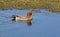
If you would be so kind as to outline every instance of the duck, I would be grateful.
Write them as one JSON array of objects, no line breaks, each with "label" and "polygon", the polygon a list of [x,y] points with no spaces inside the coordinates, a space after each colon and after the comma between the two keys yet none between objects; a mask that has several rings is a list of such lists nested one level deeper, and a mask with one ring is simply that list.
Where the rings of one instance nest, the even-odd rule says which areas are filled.
[{"label": "duck", "polygon": [[27,21],[32,20],[32,12],[29,11],[26,16],[22,16],[14,15],[12,16],[13,20],[18,21]]}]

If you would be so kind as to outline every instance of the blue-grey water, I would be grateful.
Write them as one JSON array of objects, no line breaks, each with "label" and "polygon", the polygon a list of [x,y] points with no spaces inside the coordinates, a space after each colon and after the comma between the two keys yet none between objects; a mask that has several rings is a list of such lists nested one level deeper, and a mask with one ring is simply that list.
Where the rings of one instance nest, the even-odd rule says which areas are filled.
[{"label": "blue-grey water", "polygon": [[15,22],[17,21],[12,21],[12,20],[11,16],[14,15],[24,15],[25,16],[29,10],[0,10],[0,37],[60,37],[60,13],[56,13],[50,12],[44,9],[39,10],[41,11],[32,11],[33,15],[31,16],[33,17],[32,21],[29,22],[29,23],[26,21],[21,21]]}]

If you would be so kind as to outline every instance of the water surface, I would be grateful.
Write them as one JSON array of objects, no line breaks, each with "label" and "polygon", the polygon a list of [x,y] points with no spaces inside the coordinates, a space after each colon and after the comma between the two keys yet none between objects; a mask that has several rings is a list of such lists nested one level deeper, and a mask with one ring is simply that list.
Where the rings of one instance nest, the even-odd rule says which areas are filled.
[{"label": "water surface", "polygon": [[12,20],[11,16],[14,15],[26,15],[29,10],[0,10],[0,37],[60,37],[60,14],[58,13],[56,13],[50,12],[44,9],[41,9],[39,12],[35,11],[37,12],[33,11],[32,14],[33,12],[32,18],[33,16],[33,20],[27,23],[26,21],[21,21],[23,22],[19,21],[20,22],[12,21]]}]

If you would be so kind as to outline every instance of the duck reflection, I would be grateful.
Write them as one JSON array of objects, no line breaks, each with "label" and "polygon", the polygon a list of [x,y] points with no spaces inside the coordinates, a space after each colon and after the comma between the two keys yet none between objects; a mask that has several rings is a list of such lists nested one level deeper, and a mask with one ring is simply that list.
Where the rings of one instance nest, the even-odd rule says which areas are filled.
[{"label": "duck reflection", "polygon": [[27,25],[30,26],[32,26],[32,24],[31,20],[29,21],[27,21]]}]

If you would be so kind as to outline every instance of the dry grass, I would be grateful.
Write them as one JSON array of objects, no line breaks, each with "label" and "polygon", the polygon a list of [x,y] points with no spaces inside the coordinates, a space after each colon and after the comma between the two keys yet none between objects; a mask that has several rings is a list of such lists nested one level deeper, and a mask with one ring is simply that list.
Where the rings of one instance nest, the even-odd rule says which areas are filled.
[{"label": "dry grass", "polygon": [[0,9],[22,9],[33,8],[33,9],[38,8],[46,8],[52,11],[60,11],[60,0],[0,0]]}]

